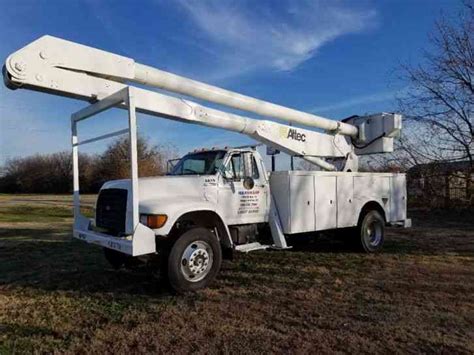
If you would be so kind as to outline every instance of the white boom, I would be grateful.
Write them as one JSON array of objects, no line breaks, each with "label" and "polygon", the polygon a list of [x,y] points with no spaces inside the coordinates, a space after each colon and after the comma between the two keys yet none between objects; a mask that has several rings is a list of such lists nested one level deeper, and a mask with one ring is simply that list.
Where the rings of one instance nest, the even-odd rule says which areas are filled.
[{"label": "white boom", "polygon": [[257,99],[186,78],[137,63],[133,59],[82,45],[50,36],[44,36],[9,56],[6,61],[3,72],[5,84],[10,88],[25,88],[90,101],[100,100],[125,88],[129,82],[151,86],[284,121],[322,129],[326,132],[319,132],[295,127],[266,120],[258,120],[206,107],[187,100],[180,99],[140,88],[136,89],[136,109],[141,112],[166,118],[239,132],[293,155],[297,155],[327,170],[336,170],[336,167],[320,158],[343,158],[347,160],[342,170],[357,170],[357,155],[390,152],[393,148],[393,138],[398,136],[401,128],[401,116],[394,114],[382,114],[352,118],[345,122],[336,121]]}]

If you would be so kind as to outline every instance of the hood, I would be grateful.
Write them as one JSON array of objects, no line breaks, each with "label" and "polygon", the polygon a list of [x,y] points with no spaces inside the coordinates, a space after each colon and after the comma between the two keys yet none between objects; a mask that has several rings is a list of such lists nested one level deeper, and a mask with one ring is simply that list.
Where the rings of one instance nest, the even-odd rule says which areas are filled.
[{"label": "hood", "polygon": [[[165,201],[170,199],[177,200],[183,197],[194,200],[209,200],[211,192],[216,185],[217,180],[216,176],[162,176],[158,177],[154,177],[138,178],[140,205],[146,205],[149,200],[157,201]],[[103,185],[102,189],[107,189],[114,188],[130,190],[131,184],[131,179],[126,179],[122,180],[115,180],[107,182]]]}]

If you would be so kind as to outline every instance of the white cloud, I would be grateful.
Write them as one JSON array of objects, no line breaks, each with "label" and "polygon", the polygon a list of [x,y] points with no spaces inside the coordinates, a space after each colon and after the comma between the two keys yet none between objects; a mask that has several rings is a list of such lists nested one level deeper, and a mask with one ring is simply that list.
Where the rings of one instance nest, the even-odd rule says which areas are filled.
[{"label": "white cloud", "polygon": [[371,103],[381,102],[389,100],[394,99],[396,92],[382,92],[384,93],[379,93],[360,96],[349,99],[336,103],[312,108],[310,111],[314,113],[321,112],[319,113],[325,112],[348,108],[360,105]]},{"label": "white cloud", "polygon": [[179,2],[205,36],[218,48],[221,55],[220,59],[226,61],[228,71],[231,63],[234,68],[224,74],[228,76],[261,68],[285,71],[293,70],[301,64],[315,56],[318,50],[325,44],[343,35],[361,31],[369,27],[375,22],[376,12],[370,9],[356,9],[347,7],[340,1],[304,1],[289,0],[273,2],[272,7],[264,6],[262,2],[252,1],[243,1],[235,2],[223,0],[211,0],[201,1],[179,0]]},{"label": "white cloud", "polygon": [[394,100],[401,97],[406,94],[408,88],[403,88],[401,89],[381,92],[365,95],[355,97],[335,103],[321,106],[314,107],[308,110],[309,112],[316,113],[323,113],[328,112],[359,106],[376,103],[389,101]]}]

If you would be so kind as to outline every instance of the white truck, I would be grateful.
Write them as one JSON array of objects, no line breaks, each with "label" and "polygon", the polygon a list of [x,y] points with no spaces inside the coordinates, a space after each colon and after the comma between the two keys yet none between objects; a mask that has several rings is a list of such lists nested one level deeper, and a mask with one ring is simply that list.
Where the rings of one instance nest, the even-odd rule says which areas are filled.
[{"label": "white truck", "polygon": [[[365,116],[353,116],[341,122],[331,120],[267,102],[182,77],[137,63],[132,59],[46,35],[9,56],[3,69],[4,82],[11,89],[24,88],[89,101],[90,105],[71,116],[74,181],[74,237],[104,247],[107,259],[116,267],[135,259],[156,264],[167,277],[172,288],[179,292],[197,290],[209,284],[219,271],[222,259],[230,257],[234,251],[246,252],[268,248],[287,249],[287,237],[340,229],[358,245],[361,251],[371,253],[380,251],[384,240],[385,225],[411,226],[406,214],[405,174],[358,172],[358,155],[392,152],[394,139],[400,135],[402,121],[401,115],[384,113]],[[167,176],[138,178],[136,134],[136,111],[159,117],[234,131],[244,134],[270,147],[301,158],[319,167],[322,171],[291,171],[267,172],[262,158],[255,147],[247,147],[203,150],[192,152],[183,157]],[[131,179],[106,182],[98,195],[94,220],[86,218],[80,211],[78,146],[128,133],[130,145]],[[128,111],[128,128],[85,140],[78,139],[78,123],[115,106]],[[134,86],[130,82],[150,86],[283,121],[255,119],[207,107],[201,104]]]}]

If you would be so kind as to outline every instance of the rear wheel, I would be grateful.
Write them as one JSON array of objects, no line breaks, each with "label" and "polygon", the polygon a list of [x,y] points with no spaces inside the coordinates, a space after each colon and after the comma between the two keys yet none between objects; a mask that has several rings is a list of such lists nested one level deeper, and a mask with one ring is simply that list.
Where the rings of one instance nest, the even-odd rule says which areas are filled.
[{"label": "rear wheel", "polygon": [[367,253],[374,253],[378,252],[382,249],[384,241],[385,227],[385,221],[383,217],[379,211],[375,210],[370,210],[365,214],[360,223],[357,229],[357,233],[358,245],[359,249]]},{"label": "rear wheel", "polygon": [[215,277],[220,269],[222,258],[222,253],[220,245],[215,235],[207,229],[199,227],[190,229],[183,233],[176,241],[171,248],[168,258],[167,272],[170,285],[177,293],[184,293],[190,291],[194,291],[206,287]]}]

